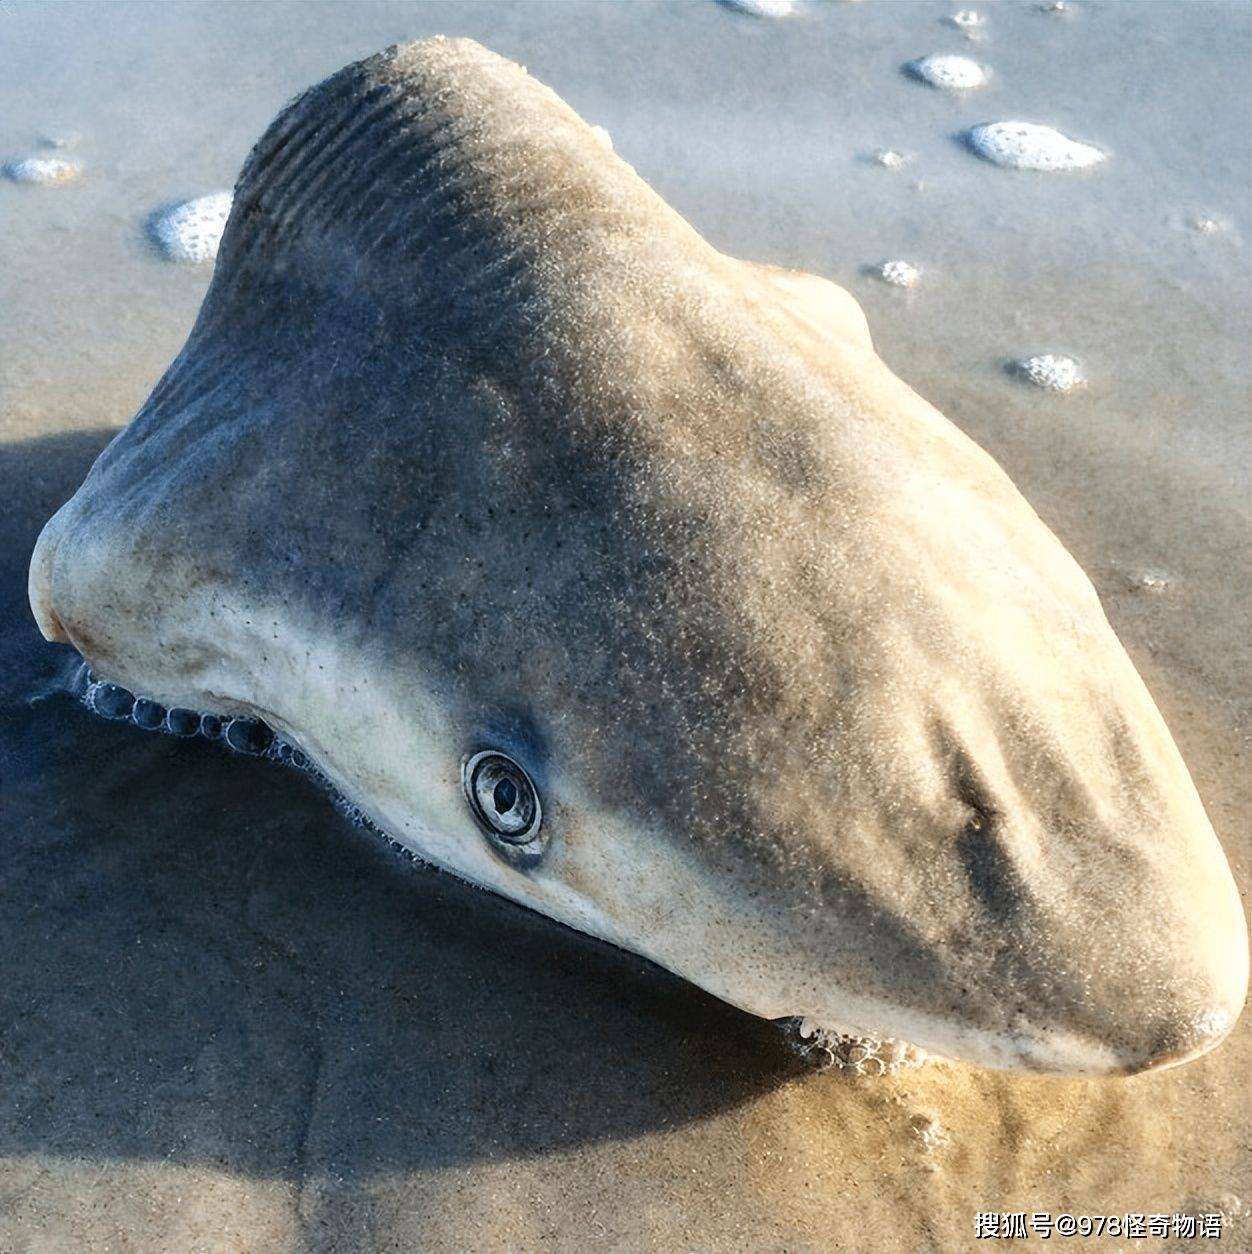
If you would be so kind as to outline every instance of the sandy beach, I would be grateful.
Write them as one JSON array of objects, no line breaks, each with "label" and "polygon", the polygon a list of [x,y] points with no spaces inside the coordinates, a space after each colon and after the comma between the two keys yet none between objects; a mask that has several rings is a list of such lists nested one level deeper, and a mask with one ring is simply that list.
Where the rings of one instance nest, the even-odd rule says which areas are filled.
[{"label": "sandy beach", "polygon": [[[286,100],[354,58],[427,34],[468,35],[522,64],[612,137],[615,150],[722,251],[832,278],[857,297],[887,365],[993,455],[1084,568],[1173,732],[1245,895],[1249,879],[1248,437],[1252,286],[1251,10],[1239,3],[1076,0],[1060,13],[1025,0],[976,3],[980,25],[954,26],[955,3],[801,0],[785,19],[755,18],[717,0],[483,3],[150,3],[0,5],[0,163],[54,151],[81,165],[80,178],[47,187],[0,179],[0,483],[6,499],[0,578],[0,1250],[615,1250],[940,1251],[974,1249],[977,1212],[1097,1216],[1222,1213],[1221,1250],[1252,1249],[1252,1026],[1247,1017],[1214,1053],[1166,1073],[1090,1081],[1032,1078],[941,1061],[881,1078],[813,1071],[770,1024],[739,1012],[649,964],[403,858],[345,820],[308,779],[275,765],[93,719],[64,691],[71,651],[42,641],[26,605],[26,571],[34,539],[183,345],[213,268],[163,259],[145,225],[161,205],[230,188],[248,150]],[[1093,169],[1050,175],[1002,169],[969,151],[967,128],[1003,117],[1043,122],[1108,154]],[[988,68],[987,83],[963,94],[936,89],[902,71],[915,57],[954,52]],[[1012,364],[1039,353],[1074,357],[1087,384],[1066,394],[1033,386]],[[1126,1249],[1123,1237],[1052,1238],[1066,1249]],[[1173,1235],[1134,1248],[1207,1248],[1209,1240]],[[910,287],[880,277],[892,259],[916,267]]]}]

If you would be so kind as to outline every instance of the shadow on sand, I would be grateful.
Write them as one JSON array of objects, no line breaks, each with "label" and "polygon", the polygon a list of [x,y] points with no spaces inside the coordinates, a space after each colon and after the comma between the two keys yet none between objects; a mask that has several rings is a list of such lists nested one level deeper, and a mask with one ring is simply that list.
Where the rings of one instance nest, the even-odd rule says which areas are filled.
[{"label": "shadow on sand", "polygon": [[76,486],[111,433],[100,430],[0,448],[0,478],[13,503],[4,523],[0,620],[10,624],[0,721],[4,821],[0,835],[0,1155],[42,1154],[205,1163],[254,1175],[294,1179],[322,1169],[348,1179],[385,1169],[530,1155],[680,1124],[739,1103],[800,1071],[777,1032],[649,965],[440,874],[416,869],[346,823],[308,780],[273,764],[234,758],[203,741],[184,742],[94,720],[65,695],[30,700],[69,652],[42,643],[25,607],[25,564],[41,523]]}]

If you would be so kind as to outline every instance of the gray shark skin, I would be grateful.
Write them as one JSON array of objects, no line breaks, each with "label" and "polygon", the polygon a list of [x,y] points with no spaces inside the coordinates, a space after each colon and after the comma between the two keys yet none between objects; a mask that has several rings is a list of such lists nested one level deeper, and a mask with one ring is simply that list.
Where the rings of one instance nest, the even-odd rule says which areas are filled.
[{"label": "gray shark skin", "polygon": [[[265,719],[385,832],[436,865],[657,962],[751,1013],[899,1040],[984,1066],[1079,1074],[1129,1073],[1186,1061],[1220,1042],[1238,1017],[1247,986],[1247,928],[1228,864],[1170,735],[1080,569],[990,457],[891,374],[875,353],[856,302],[828,282],[718,254],[552,93],[518,67],[470,42],[438,39],[389,49],[312,87],[277,118],[245,163],[209,292],[189,341],[145,404],[42,533],[31,563],[30,602],[45,636],[74,645],[99,676],[172,706]],[[542,802],[543,845],[523,860],[488,839],[466,800],[464,763],[491,749],[522,766]]]}]

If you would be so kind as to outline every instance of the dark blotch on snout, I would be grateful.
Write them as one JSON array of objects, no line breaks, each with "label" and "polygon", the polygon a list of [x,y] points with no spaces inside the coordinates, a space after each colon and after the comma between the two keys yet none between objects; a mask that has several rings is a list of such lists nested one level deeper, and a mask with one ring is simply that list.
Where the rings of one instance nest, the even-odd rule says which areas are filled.
[{"label": "dark blotch on snout", "polygon": [[972,893],[991,917],[1003,921],[1013,916],[1022,904],[1022,893],[1019,878],[1004,847],[996,816],[977,809],[966,824],[957,841],[957,851],[965,871]]}]

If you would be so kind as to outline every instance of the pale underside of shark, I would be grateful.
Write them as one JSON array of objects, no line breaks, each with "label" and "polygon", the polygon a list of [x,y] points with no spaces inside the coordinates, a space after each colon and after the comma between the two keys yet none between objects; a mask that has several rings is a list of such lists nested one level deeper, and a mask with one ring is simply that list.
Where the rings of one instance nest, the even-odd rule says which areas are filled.
[{"label": "pale underside of shark", "polygon": [[1075,1073],[1128,1072],[1185,1061],[1219,1042],[1237,1018],[1247,984],[1246,926],[1231,873],[1177,749],[1082,571],[992,460],[880,362],[856,302],[829,282],[718,254],[545,86],[474,43],[439,39],[389,49],[312,87],[273,122],[244,167],[210,289],[187,346],[41,536],[31,564],[30,601],[45,636],[74,645],[100,677],[169,706],[265,721],[382,830],[432,863],[663,965],[751,1013],[902,1041],[988,1066]]}]

